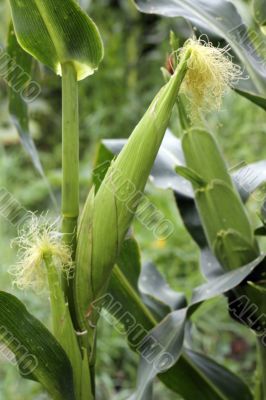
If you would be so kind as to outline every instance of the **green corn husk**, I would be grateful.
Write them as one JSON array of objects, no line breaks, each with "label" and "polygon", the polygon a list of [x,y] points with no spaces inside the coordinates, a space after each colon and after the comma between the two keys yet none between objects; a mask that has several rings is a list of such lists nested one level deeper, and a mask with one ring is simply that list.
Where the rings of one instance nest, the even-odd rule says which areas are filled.
[{"label": "green corn husk", "polygon": [[[73,376],[75,388],[76,400],[82,400],[91,398],[91,385],[90,376],[88,373],[88,364],[86,361],[86,354],[82,355],[78,345],[77,337],[73,327],[68,306],[65,301],[64,295],[60,285],[60,277],[53,260],[52,255],[46,255],[44,258],[47,270],[48,280],[49,284],[51,305],[53,325],[53,333],[66,352],[71,362],[73,370]],[[84,374],[86,374],[86,378],[84,380]]]},{"label": "green corn husk", "polygon": [[[255,245],[255,241],[251,227],[245,211],[239,198],[231,187],[223,181],[219,180],[213,180],[203,188],[196,189],[195,193],[197,206],[204,224],[205,232],[210,246],[222,264],[227,269],[233,269],[253,260],[258,256]],[[230,237],[229,244],[227,238]]]},{"label": "green corn husk", "polygon": [[[195,200],[209,245],[215,255],[225,270],[237,269],[256,259],[261,254],[244,206],[227,170],[223,157],[215,140],[211,134],[203,130],[192,129],[184,134],[182,144],[188,170],[177,168],[177,171],[186,176],[192,183],[195,193]],[[265,297],[265,274],[265,260],[249,278],[250,282],[243,283],[228,294],[229,301],[239,302],[238,309],[233,311],[229,309],[231,316],[239,322],[243,323],[253,329],[257,334],[265,331],[266,302]],[[253,311],[252,316],[247,312],[244,318],[242,310],[245,306],[245,299],[248,299]]]},{"label": "green corn husk", "polygon": [[201,177],[202,184],[200,180],[192,182],[195,192],[196,203],[202,222],[209,245],[225,269],[229,270],[240,267],[254,260],[259,254],[258,246],[256,242],[248,216],[243,204],[238,193],[235,188],[217,143],[213,136],[209,132],[198,129],[193,129],[184,134],[182,141],[187,167]]},{"label": "green corn husk", "polygon": [[234,269],[247,264],[247,260],[253,261],[258,255],[257,246],[251,246],[249,241],[247,241],[238,231],[231,229],[227,230],[223,230],[218,233],[213,245],[214,253],[219,255],[219,260],[221,264],[226,269]]},{"label": "green corn husk", "polygon": [[106,290],[113,266],[142,196],[143,191],[162,141],[183,79],[187,69],[187,61],[190,56],[190,50],[183,57],[170,81],[160,90],[142,119],[133,132],[125,146],[115,161],[113,161],[94,199],[92,192],[84,209],[80,224],[77,251],[77,267],[75,277],[75,289],[76,307],[79,311],[79,322],[84,329],[91,314],[90,304]]}]

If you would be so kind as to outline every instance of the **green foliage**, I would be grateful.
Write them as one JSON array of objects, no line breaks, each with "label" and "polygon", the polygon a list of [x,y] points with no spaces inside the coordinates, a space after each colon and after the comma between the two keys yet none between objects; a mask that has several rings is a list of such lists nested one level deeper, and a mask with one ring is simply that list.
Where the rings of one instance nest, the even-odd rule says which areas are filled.
[{"label": "green foliage", "polygon": [[240,198],[236,191],[221,154],[214,139],[210,133],[196,129],[185,133],[182,140],[182,144],[185,156],[187,166],[198,173],[201,178],[203,183],[197,184],[193,183],[195,194],[196,202],[209,244],[212,249],[219,260],[226,269],[230,269],[237,268],[252,261],[258,254],[252,229],[245,210]]},{"label": "green foliage", "polygon": [[[23,50],[19,45],[12,25],[11,23],[8,35],[8,45],[7,49],[9,57],[11,57],[11,60],[7,68],[9,72],[7,79],[9,83],[9,110],[12,121],[16,127],[22,143],[25,149],[29,154],[36,169],[43,178],[44,176],[44,172],[40,162],[38,152],[30,135],[29,129],[28,108],[26,103],[28,86],[30,84],[29,80],[33,62],[32,57]],[[35,90],[40,90],[38,85]],[[23,98],[23,94],[24,92],[25,100]],[[14,63],[14,67],[12,67],[12,63]],[[35,93],[36,96],[39,93]],[[18,74],[20,75],[18,79]]]},{"label": "green foliage", "polygon": [[[38,60],[53,69],[58,74],[62,74],[61,65],[67,62],[72,62],[76,69],[78,80],[83,79],[94,72],[97,68],[103,56],[103,48],[98,29],[92,20],[82,10],[74,0],[69,0],[65,1],[58,6],[58,2],[54,0],[49,0],[44,3],[41,1],[26,1],[10,0],[14,25],[17,37],[20,44],[24,49]],[[35,32],[34,37],[30,32]]]},{"label": "green foliage", "polygon": [[[20,373],[26,378],[38,380],[48,391],[54,399],[58,400],[65,399],[74,400],[72,368],[65,353],[59,344],[51,334],[38,320],[28,313],[25,306],[15,297],[5,292],[0,292],[1,324],[1,339],[10,350],[14,352],[20,369]],[[19,319],[20,324],[16,323]]]},{"label": "green foliage", "polygon": [[[79,268],[75,281],[75,309],[71,292],[67,293],[72,322],[63,297],[57,271],[52,270],[49,276],[55,336],[63,345],[75,370],[76,377],[81,377],[86,391],[77,398],[91,398],[90,380],[94,383],[95,357],[98,361],[96,391],[99,398],[126,399],[132,394],[135,376],[136,358],[121,341],[121,333],[126,336],[129,320],[121,321],[117,334],[105,323],[99,331],[98,354],[95,345],[95,318],[91,319],[91,300],[106,288],[112,267],[115,262],[108,290],[140,324],[157,337],[175,357],[175,365],[159,376],[164,385],[156,383],[153,399],[179,399],[179,393],[185,398],[222,399],[252,398],[246,385],[239,378],[222,366],[194,351],[198,348],[208,352],[217,338],[229,347],[236,333],[220,335],[225,322],[233,332],[246,334],[242,327],[227,320],[225,313],[226,304],[206,304],[214,318],[211,323],[215,331],[210,331],[210,322],[197,306],[214,295],[229,291],[230,298],[239,294],[239,284],[248,277],[249,285],[241,284],[241,289],[261,307],[265,307],[263,278],[264,265],[238,268],[248,260],[252,260],[259,254],[252,226],[217,145],[209,134],[192,137],[183,140],[187,166],[178,140],[170,135],[161,147],[161,140],[169,121],[168,109],[166,120],[153,118],[158,105],[155,101],[120,154],[112,163],[102,184],[90,177],[95,139],[114,136],[125,137],[137,122],[154,91],[161,85],[158,72],[164,58],[164,44],[158,44],[173,25],[180,30],[178,40],[182,44],[192,31],[176,20],[159,22],[158,17],[144,17],[128,4],[107,0],[91,3],[85,0],[81,6],[90,5],[90,12],[103,28],[103,37],[106,44],[106,58],[96,78],[81,83],[81,200],[86,197],[92,182],[96,184],[95,192],[91,189],[79,226],[76,262]],[[24,38],[24,44],[36,58],[57,71],[58,64],[70,60],[82,76],[83,60],[87,63],[84,72],[88,73],[89,60],[94,59],[93,70],[101,59],[101,42],[94,24],[74,1],[65,1],[62,13],[74,11],[65,21],[50,7],[56,0],[49,0],[46,5],[36,2],[29,12],[45,29],[37,32],[38,47],[28,43],[22,30],[30,27],[18,17],[16,26]],[[19,132],[24,127],[24,144],[35,162],[29,131],[37,142],[41,158],[56,193],[62,180],[59,170],[61,147],[58,131],[60,122],[60,82],[45,69],[30,71],[42,86],[42,94],[30,107],[30,120],[24,103],[11,91],[11,111]],[[211,131],[220,131],[220,141],[230,165],[244,161],[254,161],[263,156],[264,111],[231,93],[225,100],[223,111],[210,115]],[[25,205],[41,210],[48,206],[48,189],[45,182],[36,178],[21,152],[9,123],[0,124],[2,144],[0,179],[1,185],[11,189]],[[118,198],[121,188],[114,178],[117,170],[143,191],[159,146],[160,151],[151,173],[151,183],[146,188],[148,198],[172,224],[174,230],[168,238],[159,239],[139,219],[133,223],[144,259],[149,261],[142,266],[138,244],[131,236],[124,239],[133,217]],[[214,20],[216,5],[208,8],[209,16],[201,12],[195,17],[189,0],[185,4],[175,0],[174,5],[185,17],[203,29],[208,25],[208,32],[227,38],[231,18],[235,24],[242,21],[233,6],[219,0],[219,13],[230,18]],[[249,54],[252,44],[248,39],[247,47],[234,42],[233,49],[250,72],[251,79],[236,84],[247,97],[264,107],[263,82],[260,69]],[[73,119],[72,108],[77,99],[77,84],[74,91],[64,91],[64,131],[69,122],[68,150],[76,150],[77,132],[77,115]],[[224,365],[231,367],[252,386],[250,375],[245,366],[253,370],[254,355],[250,354],[246,363],[232,361],[233,355],[226,359],[227,352],[217,346],[211,353]],[[155,373],[142,360],[139,371],[137,398],[151,398],[151,386]],[[250,169],[261,178],[241,191],[243,168],[232,175],[245,202],[264,180],[263,165],[253,164]],[[70,233],[74,260],[75,246],[73,242],[78,211],[78,179],[64,179],[67,194],[70,188],[75,200],[63,203],[75,208],[75,222],[64,233]],[[98,161],[113,160],[112,150],[117,155],[126,141],[119,141],[119,145],[105,141],[101,147]],[[11,49],[17,59],[26,60],[25,67],[29,72],[31,58],[15,43],[15,36],[10,35]],[[95,53],[83,40],[75,43],[78,31],[99,38]],[[1,227],[3,254],[8,257],[7,246],[9,235],[14,235],[15,227],[5,230]],[[68,175],[76,176],[78,165],[71,155],[66,158]],[[25,297],[34,309],[42,308],[35,296],[26,292]],[[198,267],[199,245],[202,271],[208,281],[204,286],[196,287],[203,279]],[[15,398],[12,389],[1,386],[6,400]],[[253,222],[256,211],[252,198],[248,205]],[[183,347],[184,327],[192,336],[186,334],[186,341],[193,350]],[[72,359],[72,350],[82,358],[81,366]],[[74,42],[70,42],[68,32],[61,33],[67,22]],[[13,17],[19,14],[18,2],[13,1]],[[70,342],[62,340],[62,330],[72,338]],[[28,391],[33,387],[33,399],[38,398],[38,389],[30,385]],[[174,132],[181,133],[174,114]],[[111,175],[113,193],[106,189]],[[224,267],[233,271],[224,274],[217,258]],[[4,101],[0,113],[5,116],[7,107]],[[260,229],[260,245],[264,240],[264,230]],[[42,310],[40,317],[47,320],[47,311]],[[155,2],[157,7],[168,7],[166,3]],[[258,390],[262,390],[260,383],[263,379],[258,375]],[[65,73],[65,84],[69,85],[70,77]],[[158,272],[151,259],[157,263],[162,274]],[[195,194],[186,180],[192,181]],[[7,288],[11,284],[4,273]],[[62,208],[68,218],[69,209]],[[157,142],[158,125],[161,137]],[[72,22],[80,27],[74,31]],[[200,336],[198,329],[208,333]],[[106,170],[100,175],[100,182],[104,177]],[[70,364],[66,355],[65,367]],[[204,192],[207,184],[212,189]],[[77,343],[72,324],[77,332]],[[5,101],[6,92],[0,94]],[[24,397],[32,397],[27,391]]]}]

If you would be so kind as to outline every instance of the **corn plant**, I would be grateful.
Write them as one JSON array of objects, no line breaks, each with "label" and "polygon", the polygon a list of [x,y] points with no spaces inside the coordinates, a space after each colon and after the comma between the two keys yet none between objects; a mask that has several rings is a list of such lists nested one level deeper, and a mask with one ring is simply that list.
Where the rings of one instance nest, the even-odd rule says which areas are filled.
[{"label": "corn plant", "polygon": [[[261,253],[257,234],[265,235],[265,209],[261,214],[262,226],[254,233],[244,202],[266,180],[260,169],[266,169],[265,162],[249,166],[261,178],[247,188],[240,170],[232,176],[229,172],[220,149],[213,135],[204,126],[202,116],[220,107],[226,90],[230,87],[265,109],[266,105],[266,73],[258,54],[254,62],[248,42],[243,47],[229,34],[231,21],[238,23],[242,21],[232,4],[221,0],[210,7],[209,1],[201,0],[197,6],[191,1],[135,1],[140,11],[184,17],[201,27],[205,25],[227,41],[230,46],[216,47],[208,41],[194,35],[181,45],[175,35],[171,34],[172,53],[170,71],[164,70],[165,83],[126,142],[106,141],[100,146],[89,192],[81,214],[79,195],[79,128],[78,81],[94,76],[104,56],[103,43],[97,26],[74,0],[9,0],[12,18],[8,49],[15,59],[29,69],[33,60],[45,65],[62,78],[62,168],[61,227],[44,215],[40,217],[30,214],[21,226],[15,244],[18,249],[19,261],[11,270],[18,288],[42,291],[48,286],[52,319],[52,332],[29,313],[23,303],[11,294],[0,291],[1,340],[15,354],[21,374],[26,378],[38,381],[54,400],[92,400],[98,397],[95,382],[95,365],[97,358],[97,326],[102,309],[106,309],[123,325],[131,349],[140,355],[137,386],[131,400],[152,400],[152,386],[156,376],[171,390],[185,399],[262,400],[266,398],[265,255]],[[202,269],[207,282],[193,290],[191,299],[171,289],[154,266],[149,263],[142,265],[139,248],[130,228],[141,202],[146,184],[152,173],[155,186],[160,180],[157,172],[163,169],[167,172],[184,224],[201,249]],[[191,317],[201,304],[219,295],[227,296],[230,315],[253,331],[257,339],[259,358],[256,387],[254,394],[239,377],[207,356],[194,351],[186,346],[186,337]],[[10,94],[10,109],[23,143],[39,172],[44,174],[35,147],[28,134],[27,108],[21,97]],[[167,130],[173,109],[177,104],[182,130],[182,137],[179,141]],[[253,2],[254,16],[264,31],[263,2]],[[217,17],[222,8],[224,14],[220,21]],[[243,77],[243,65],[250,77]],[[172,155],[167,159],[164,148]]]}]

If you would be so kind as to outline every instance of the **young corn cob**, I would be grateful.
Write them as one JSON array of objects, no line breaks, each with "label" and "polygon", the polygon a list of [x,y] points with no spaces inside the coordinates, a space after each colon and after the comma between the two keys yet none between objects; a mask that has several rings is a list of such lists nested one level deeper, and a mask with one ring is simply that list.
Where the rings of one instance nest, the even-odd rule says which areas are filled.
[{"label": "young corn cob", "polygon": [[186,166],[197,173],[201,179],[193,183],[195,194],[195,199],[209,245],[225,269],[229,270],[240,267],[254,260],[259,254],[258,246],[256,242],[248,216],[243,204],[227,170],[223,157],[214,138],[209,132],[198,129],[192,129],[185,133],[182,140],[182,145],[186,161]]},{"label": "young corn cob", "polygon": [[[182,141],[186,162],[190,174],[195,194],[195,199],[203,227],[210,247],[224,269],[229,270],[239,268],[251,262],[261,254],[244,206],[227,170],[222,156],[215,140],[209,132],[197,129],[192,129],[184,134]],[[228,294],[230,305],[229,310],[232,317],[238,321],[244,323],[260,334],[266,330],[266,288],[265,284],[266,268],[264,261],[249,278],[248,282],[245,282]],[[249,306],[245,307],[247,298]],[[250,311],[244,312],[247,307]]]},{"label": "young corn cob", "polygon": [[127,143],[117,158],[112,162],[102,183],[96,195],[91,191],[84,210],[79,229],[76,263],[75,286],[76,308],[79,315],[80,329],[86,329],[87,325],[86,319],[90,318],[90,323],[94,324],[91,317],[91,303],[106,290],[112,269],[135,212],[142,196],[143,191],[162,141],[182,82],[187,70],[187,63],[191,53],[189,49],[182,56],[175,72],[168,83],[160,90],[142,119],[133,132]]}]

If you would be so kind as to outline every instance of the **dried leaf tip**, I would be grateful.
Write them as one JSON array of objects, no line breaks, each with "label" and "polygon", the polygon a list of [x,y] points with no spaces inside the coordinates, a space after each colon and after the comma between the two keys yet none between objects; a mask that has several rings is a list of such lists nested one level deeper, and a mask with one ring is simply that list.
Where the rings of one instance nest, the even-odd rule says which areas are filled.
[{"label": "dried leaf tip", "polygon": [[57,268],[66,270],[69,274],[73,267],[70,248],[62,242],[61,235],[57,229],[58,221],[52,222],[45,216],[36,217],[33,213],[30,218],[19,232],[18,236],[11,244],[17,246],[18,250],[18,260],[16,264],[11,267],[9,271],[14,277],[13,283],[20,289],[32,288],[36,292],[41,293],[47,286],[47,272],[45,264],[45,256],[51,256]]},{"label": "dried leaf tip", "polygon": [[241,67],[233,63],[230,53],[230,47],[228,46],[221,48],[214,47],[212,43],[201,38],[193,38],[186,41],[185,45],[179,50],[181,57],[189,48],[191,51],[191,56],[188,62],[188,70],[182,85],[181,90],[190,100],[193,112],[198,113],[198,111],[209,111],[215,109],[220,109],[223,95],[224,95],[228,87],[230,87],[240,79],[242,75]]}]

